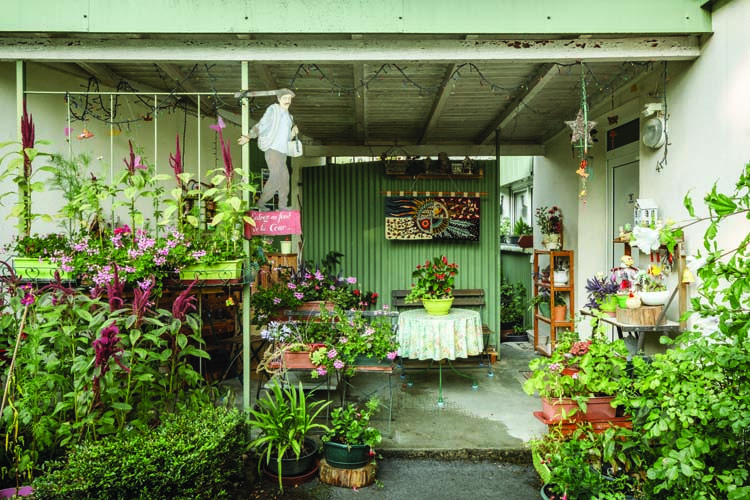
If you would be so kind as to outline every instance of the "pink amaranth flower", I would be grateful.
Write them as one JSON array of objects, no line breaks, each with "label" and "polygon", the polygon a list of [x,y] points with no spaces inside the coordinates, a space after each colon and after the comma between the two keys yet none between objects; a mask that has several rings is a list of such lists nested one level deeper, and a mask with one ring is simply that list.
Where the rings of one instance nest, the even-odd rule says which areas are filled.
[{"label": "pink amaranth flower", "polygon": [[180,148],[180,141],[179,133],[176,134],[176,154],[169,153],[169,163],[174,172],[177,181],[178,187],[182,188],[182,181],[179,176],[183,173],[183,169],[181,153]]}]

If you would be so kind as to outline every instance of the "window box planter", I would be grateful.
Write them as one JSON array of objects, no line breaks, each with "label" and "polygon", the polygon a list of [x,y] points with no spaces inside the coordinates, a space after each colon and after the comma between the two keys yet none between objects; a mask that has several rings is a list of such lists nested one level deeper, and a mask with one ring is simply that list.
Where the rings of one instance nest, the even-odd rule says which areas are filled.
[{"label": "window box planter", "polygon": [[15,257],[13,261],[13,266],[16,274],[26,279],[43,280],[54,280],[54,275],[55,271],[59,270],[61,279],[65,281],[72,281],[72,272],[66,272],[61,270],[59,264],[53,263],[48,259]]},{"label": "window box planter", "polygon": [[184,267],[180,273],[180,280],[184,282],[191,282],[195,280],[206,282],[218,282],[216,283],[238,281],[242,278],[242,259],[224,261],[209,265],[199,263]]}]

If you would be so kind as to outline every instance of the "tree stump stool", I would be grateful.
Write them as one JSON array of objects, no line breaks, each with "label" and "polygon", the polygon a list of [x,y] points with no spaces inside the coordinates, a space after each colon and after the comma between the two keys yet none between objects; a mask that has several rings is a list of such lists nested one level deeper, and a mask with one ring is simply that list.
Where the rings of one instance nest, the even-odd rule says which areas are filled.
[{"label": "tree stump stool", "polygon": [[374,483],[377,475],[377,463],[373,461],[363,467],[355,469],[340,469],[329,465],[325,459],[321,459],[320,464],[320,472],[319,477],[320,481],[326,484],[350,488],[356,488],[368,486]]}]

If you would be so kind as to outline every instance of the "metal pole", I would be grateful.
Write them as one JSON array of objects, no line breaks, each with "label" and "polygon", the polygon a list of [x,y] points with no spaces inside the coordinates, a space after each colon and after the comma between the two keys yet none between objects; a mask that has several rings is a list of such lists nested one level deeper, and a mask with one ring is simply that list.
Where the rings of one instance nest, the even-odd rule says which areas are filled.
[{"label": "metal pole", "polygon": [[[248,279],[243,279],[243,291],[242,296],[243,304],[242,313],[243,357],[243,410],[247,411],[250,407],[251,381],[251,343],[250,320],[250,297],[252,286]],[[245,178],[249,180],[250,172],[250,147],[249,143],[242,145],[242,173]],[[243,99],[241,110],[242,134],[246,136],[249,132],[249,99]],[[249,64],[246,60],[241,65],[241,90],[247,90],[249,86]],[[245,264],[245,271],[244,276],[249,276],[249,268],[250,260],[249,256],[250,246],[249,240],[243,239],[243,245]],[[243,193],[243,201],[246,206],[250,207],[250,193],[246,189]]]}]

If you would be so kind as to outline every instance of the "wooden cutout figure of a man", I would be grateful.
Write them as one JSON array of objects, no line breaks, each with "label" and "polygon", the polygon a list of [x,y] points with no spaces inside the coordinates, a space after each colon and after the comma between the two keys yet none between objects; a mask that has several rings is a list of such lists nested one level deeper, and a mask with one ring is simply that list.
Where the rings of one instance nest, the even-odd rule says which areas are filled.
[{"label": "wooden cutout figure of a man", "polygon": [[276,90],[277,102],[269,106],[261,119],[250,131],[248,136],[243,135],[237,140],[240,145],[247,143],[251,138],[258,138],[259,149],[265,153],[265,157],[269,172],[269,176],[264,185],[257,203],[258,211],[267,211],[265,205],[278,192],[278,198],[279,210],[292,210],[288,205],[289,185],[290,176],[286,163],[289,140],[298,133],[298,128],[293,122],[293,118],[289,111],[290,104],[295,93],[288,89]]}]

